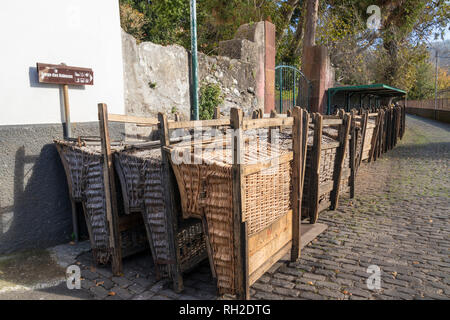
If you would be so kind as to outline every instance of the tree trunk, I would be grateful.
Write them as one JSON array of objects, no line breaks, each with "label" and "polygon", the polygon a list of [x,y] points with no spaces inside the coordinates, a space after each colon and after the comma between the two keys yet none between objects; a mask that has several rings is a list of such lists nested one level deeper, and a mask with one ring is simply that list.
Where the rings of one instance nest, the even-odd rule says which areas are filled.
[{"label": "tree trunk", "polygon": [[307,0],[306,14],[305,33],[303,41],[303,55],[306,47],[313,46],[315,45],[315,38],[316,28],[318,16],[318,8],[319,0]]},{"label": "tree trunk", "polygon": [[296,30],[292,40],[291,41],[289,47],[288,57],[292,62],[299,54],[300,56],[300,47],[303,36],[304,13],[304,10],[302,10],[302,12],[298,20],[298,22]]}]

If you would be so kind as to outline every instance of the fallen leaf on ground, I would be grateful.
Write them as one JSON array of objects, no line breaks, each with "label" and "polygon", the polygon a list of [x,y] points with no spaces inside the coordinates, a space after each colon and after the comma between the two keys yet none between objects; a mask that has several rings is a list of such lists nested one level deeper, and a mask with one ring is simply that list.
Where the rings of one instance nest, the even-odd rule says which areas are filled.
[{"label": "fallen leaf on ground", "polygon": [[97,282],[96,285],[97,287],[104,284],[104,281],[99,281],[101,282]]},{"label": "fallen leaf on ground", "polygon": [[309,285],[313,285],[313,282],[309,281],[308,283]]},{"label": "fallen leaf on ground", "polygon": [[111,291],[107,294],[110,296],[114,296],[117,294],[115,292]]}]

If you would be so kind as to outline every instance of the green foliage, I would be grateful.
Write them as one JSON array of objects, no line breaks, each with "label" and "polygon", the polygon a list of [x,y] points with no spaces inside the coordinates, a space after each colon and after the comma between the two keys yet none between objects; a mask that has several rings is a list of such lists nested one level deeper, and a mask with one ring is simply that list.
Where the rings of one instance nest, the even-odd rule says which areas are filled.
[{"label": "green foliage", "polygon": [[435,89],[434,76],[434,72],[433,67],[430,63],[427,62],[417,65],[416,70],[415,80],[413,85],[411,89],[408,94],[408,98],[412,100],[418,100],[427,99],[433,97]]},{"label": "green foliage", "polygon": [[[425,62],[428,58],[423,49],[424,39],[434,34],[442,35],[448,26],[450,14],[450,6],[447,0],[395,0],[391,1],[379,0],[319,0],[319,16],[316,34],[316,44],[327,46],[338,82],[344,84],[364,84],[381,82],[405,89],[415,88],[417,96],[423,94],[422,86],[417,78]],[[282,62],[301,68],[301,46],[305,24],[306,0],[256,0],[252,1],[234,0],[197,0],[198,50],[207,54],[218,54],[219,42],[233,38],[240,25],[265,20],[275,23],[277,36],[276,57],[277,64]],[[152,42],[164,45],[179,44],[190,50],[190,0],[120,0],[122,27],[139,40]],[[381,8],[382,18],[382,28],[376,32],[367,29],[366,22],[370,15],[366,11],[369,5],[377,5]]]},{"label": "green foliage", "polygon": [[213,119],[214,113],[215,108],[219,106],[223,101],[221,89],[217,84],[203,84],[200,89],[199,113],[200,120],[206,120]]},{"label": "green foliage", "polygon": [[124,3],[120,5],[120,14],[121,26],[124,31],[132,35],[138,42],[144,39],[145,35],[144,30],[144,26],[146,23],[146,19],[144,14],[135,9],[129,4]]}]

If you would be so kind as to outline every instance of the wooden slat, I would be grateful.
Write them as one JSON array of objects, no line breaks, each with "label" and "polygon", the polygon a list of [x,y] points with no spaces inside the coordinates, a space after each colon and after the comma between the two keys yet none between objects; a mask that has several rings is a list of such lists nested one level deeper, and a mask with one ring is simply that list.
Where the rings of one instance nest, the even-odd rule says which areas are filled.
[{"label": "wooden slat", "polygon": [[340,132],[339,136],[341,140],[340,142],[341,144],[338,151],[336,158],[336,164],[334,172],[334,189],[332,193],[331,202],[331,209],[333,210],[337,209],[340,191],[341,178],[348,145],[349,141],[349,134],[351,123],[351,115],[343,113],[343,123],[339,130]]},{"label": "wooden slat", "polygon": [[377,142],[381,124],[381,115],[382,111],[380,111],[380,116],[378,117],[377,118],[376,124],[374,129],[371,141],[371,148],[369,152],[368,162],[370,163],[373,159],[375,152]]},{"label": "wooden slat", "polygon": [[111,255],[112,273],[115,275],[121,275],[123,270],[122,261],[121,242],[119,228],[119,221],[116,194],[114,172],[112,155],[110,143],[110,138],[108,124],[108,116],[106,104],[100,103],[98,106],[99,128],[100,133],[103,159],[103,175],[105,195],[106,215],[109,228],[109,244],[112,251]]},{"label": "wooden slat", "polygon": [[343,123],[342,120],[343,119],[323,119],[323,126],[337,125],[341,125]]},{"label": "wooden slat", "polygon": [[[290,211],[281,217],[265,229],[249,237],[248,241],[249,263],[250,284],[257,280],[254,273],[263,266],[265,265],[267,271],[274,262],[271,258],[291,241],[292,237],[292,211]],[[272,263],[264,265],[267,261],[271,261]]]},{"label": "wooden slat", "polygon": [[158,117],[160,125],[160,135],[162,151],[161,150],[162,158],[162,182],[164,193],[165,213],[167,224],[167,232],[169,241],[169,245],[171,257],[175,262],[175,263],[169,265],[170,270],[173,283],[173,288],[175,292],[180,292],[184,289],[182,274],[180,264],[180,259],[178,247],[178,242],[176,238],[178,226],[178,219],[174,201],[174,180],[170,170],[169,156],[168,153],[164,152],[164,147],[168,147],[170,144],[168,122],[167,116],[163,113],[159,113]]},{"label": "wooden slat", "polygon": [[143,125],[154,126],[152,125],[157,125],[159,122],[157,118],[147,118],[134,116],[126,115],[112,114],[108,114],[108,121],[111,122],[132,123]]},{"label": "wooden slat", "polygon": [[236,131],[234,135],[233,152],[232,179],[233,219],[233,228],[234,232],[233,237],[233,241],[235,268],[235,281],[236,294],[238,299],[249,299],[248,264],[248,256],[246,243],[241,242],[246,239],[245,230],[245,224],[243,227],[243,212],[242,214],[245,192],[244,188],[243,161],[244,145],[242,137],[243,117],[242,110],[237,108],[232,108],[230,112],[230,123],[232,128]]},{"label": "wooden slat", "polygon": [[362,136],[361,147],[359,153],[359,158],[358,169],[361,164],[362,159],[363,161],[364,146],[366,142],[367,129],[368,121],[368,112],[365,112],[363,116],[362,131]]},{"label": "wooden slat", "polygon": [[292,129],[293,157],[292,176],[291,180],[292,186],[292,232],[291,261],[296,261],[300,255],[300,235],[301,213],[301,187],[302,177],[301,179],[303,160],[303,151],[302,144],[303,140],[302,136],[303,116],[302,110],[296,106],[293,110],[294,123]]},{"label": "wooden slat", "polygon": [[173,129],[188,129],[198,127],[206,128],[207,127],[225,126],[229,126],[230,124],[230,120],[225,118],[221,118],[223,119],[205,120],[184,121],[176,122],[169,122],[168,124],[168,128],[172,130]]},{"label": "wooden slat", "polygon": [[352,110],[351,129],[350,127],[351,132],[350,149],[350,168],[351,172],[349,180],[350,186],[350,198],[354,198],[355,194],[355,189],[356,169],[356,163],[355,159],[356,157],[357,137],[357,133],[356,122],[353,118],[354,114],[356,114]]},{"label": "wooden slat", "polygon": [[318,218],[319,210],[319,183],[321,152],[323,126],[322,125],[322,115],[315,113],[314,116],[314,130],[312,162],[310,184],[311,182],[310,197],[310,223],[312,224],[316,222]]},{"label": "wooden slat", "polygon": [[278,157],[265,162],[260,163],[243,165],[243,175],[246,176],[257,173],[266,169],[291,161],[293,158],[293,152],[289,152]]},{"label": "wooden slat", "polygon": [[[302,150],[303,158],[301,177],[302,181],[301,182],[301,189],[302,199],[303,201],[304,183],[306,172],[307,153],[308,145],[308,133],[309,129],[308,124],[310,120],[311,120],[308,112],[306,109],[302,109],[303,114],[302,143]],[[301,200],[300,204],[300,206],[302,202]],[[300,211],[300,216],[301,214],[301,209]]]},{"label": "wooden slat", "polygon": [[245,130],[249,130],[262,128],[266,128],[280,126],[292,126],[293,122],[293,118],[289,118],[268,118],[258,119],[244,120],[243,125],[243,129]]}]

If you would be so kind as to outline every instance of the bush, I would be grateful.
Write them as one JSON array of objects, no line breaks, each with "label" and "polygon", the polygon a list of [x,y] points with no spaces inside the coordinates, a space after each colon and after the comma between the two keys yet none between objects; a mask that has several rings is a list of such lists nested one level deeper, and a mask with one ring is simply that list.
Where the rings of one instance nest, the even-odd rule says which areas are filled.
[{"label": "bush", "polygon": [[215,108],[219,106],[223,102],[221,88],[216,84],[207,84],[201,86],[200,91],[199,112],[199,116],[200,120],[206,120],[213,119],[214,113]]},{"label": "bush", "polygon": [[145,31],[144,33],[143,28],[147,21],[143,13],[141,13],[137,10],[133,8],[130,4],[120,4],[120,16],[121,26],[124,31],[131,35],[139,42],[143,40],[145,36]]}]

